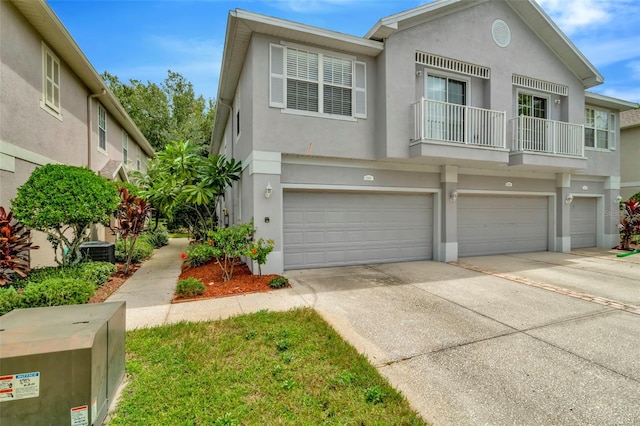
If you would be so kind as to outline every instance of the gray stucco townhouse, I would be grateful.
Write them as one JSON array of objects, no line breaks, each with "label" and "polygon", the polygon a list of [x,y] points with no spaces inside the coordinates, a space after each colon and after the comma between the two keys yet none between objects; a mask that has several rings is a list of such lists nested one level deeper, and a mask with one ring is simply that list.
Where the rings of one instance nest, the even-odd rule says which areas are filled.
[{"label": "gray stucco townhouse", "polygon": [[223,223],[255,222],[258,237],[275,239],[276,246],[263,270],[278,272],[289,269],[429,259],[448,262],[466,256],[535,251],[565,252],[580,247],[610,247],[618,243],[616,198],[620,195],[620,113],[637,105],[585,91],[604,82],[601,74],[533,0],[439,0],[379,20],[363,38],[240,10],[229,12],[211,151],[243,161],[242,179],[233,186],[218,209]]}]

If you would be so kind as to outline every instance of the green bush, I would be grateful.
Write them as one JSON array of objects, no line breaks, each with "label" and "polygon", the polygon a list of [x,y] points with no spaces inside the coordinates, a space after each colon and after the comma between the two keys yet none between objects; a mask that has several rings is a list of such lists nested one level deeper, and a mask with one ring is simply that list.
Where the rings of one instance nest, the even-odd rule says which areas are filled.
[{"label": "green bush", "polygon": [[215,257],[219,252],[217,248],[207,243],[200,243],[192,245],[188,248],[186,254],[186,258],[189,263],[190,267],[195,267],[200,266],[205,264]]},{"label": "green bush", "polygon": [[282,288],[288,286],[289,282],[287,278],[282,276],[278,276],[270,280],[268,285],[272,288]]},{"label": "green bush", "polygon": [[58,267],[46,267],[34,269],[24,278],[15,281],[16,288],[23,288],[30,284],[35,284],[50,279],[58,278],[62,279],[75,278],[87,281],[97,286],[106,283],[111,275],[116,272],[116,266],[107,262],[88,262],[70,266]]},{"label": "green bush", "polygon": [[108,262],[89,262],[78,265],[78,269],[80,270],[80,278],[87,281],[91,282],[97,286],[100,286],[106,283],[113,274],[117,271],[117,267],[115,265]]},{"label": "green bush", "polygon": [[204,284],[198,279],[192,277],[178,281],[176,292],[179,296],[186,298],[192,297],[203,294],[205,290]]},{"label": "green bush", "polygon": [[[132,263],[139,263],[145,260],[150,257],[154,249],[152,245],[144,239],[139,239],[135,244],[131,260]],[[121,239],[116,242],[115,251],[115,255],[116,261],[122,263],[126,262],[126,256],[124,246],[124,241]]]},{"label": "green bush", "polygon": [[4,315],[14,309],[21,308],[21,295],[15,290],[13,286],[7,287],[0,287],[0,316]]},{"label": "green bush", "polygon": [[153,230],[149,230],[142,234],[141,234],[140,238],[145,240],[149,243],[155,248],[159,248],[168,245],[169,235],[165,227],[161,225],[157,229]]},{"label": "green bush", "polygon": [[87,303],[95,291],[95,287],[93,283],[76,278],[50,278],[40,282],[27,285],[24,289],[22,295],[22,307],[27,308],[33,307],[54,306],[81,304]]}]

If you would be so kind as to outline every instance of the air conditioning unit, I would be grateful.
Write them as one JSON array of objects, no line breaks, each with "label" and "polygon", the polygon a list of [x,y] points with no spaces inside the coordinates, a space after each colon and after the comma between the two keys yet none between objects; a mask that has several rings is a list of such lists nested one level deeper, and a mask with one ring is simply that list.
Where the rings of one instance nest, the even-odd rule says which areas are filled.
[{"label": "air conditioning unit", "polygon": [[91,241],[80,244],[80,250],[84,257],[85,257],[92,261],[96,261],[109,262],[115,264],[115,244],[111,242],[101,241]]}]

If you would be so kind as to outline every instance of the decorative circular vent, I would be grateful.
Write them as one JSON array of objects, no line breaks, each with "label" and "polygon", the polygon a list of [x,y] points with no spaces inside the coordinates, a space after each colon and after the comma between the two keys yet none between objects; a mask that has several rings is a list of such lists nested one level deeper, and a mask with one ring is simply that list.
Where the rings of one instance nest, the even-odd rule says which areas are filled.
[{"label": "decorative circular vent", "polygon": [[502,47],[506,47],[510,44],[511,40],[511,34],[510,29],[507,23],[500,19],[496,19],[492,25],[492,36],[494,41],[498,46]]}]

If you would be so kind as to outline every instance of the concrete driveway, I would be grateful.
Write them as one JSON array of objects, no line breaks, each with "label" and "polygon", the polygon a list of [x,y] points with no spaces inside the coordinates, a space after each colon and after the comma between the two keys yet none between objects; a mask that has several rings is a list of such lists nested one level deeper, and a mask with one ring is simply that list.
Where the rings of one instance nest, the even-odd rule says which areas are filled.
[{"label": "concrete driveway", "polygon": [[465,258],[457,265],[429,261],[353,267],[290,271],[287,275],[306,302],[315,307],[342,335],[371,360],[396,388],[403,392],[427,421],[437,425],[463,424],[620,425],[640,425],[640,256],[620,259],[608,252],[591,250],[580,254],[541,253]]}]

